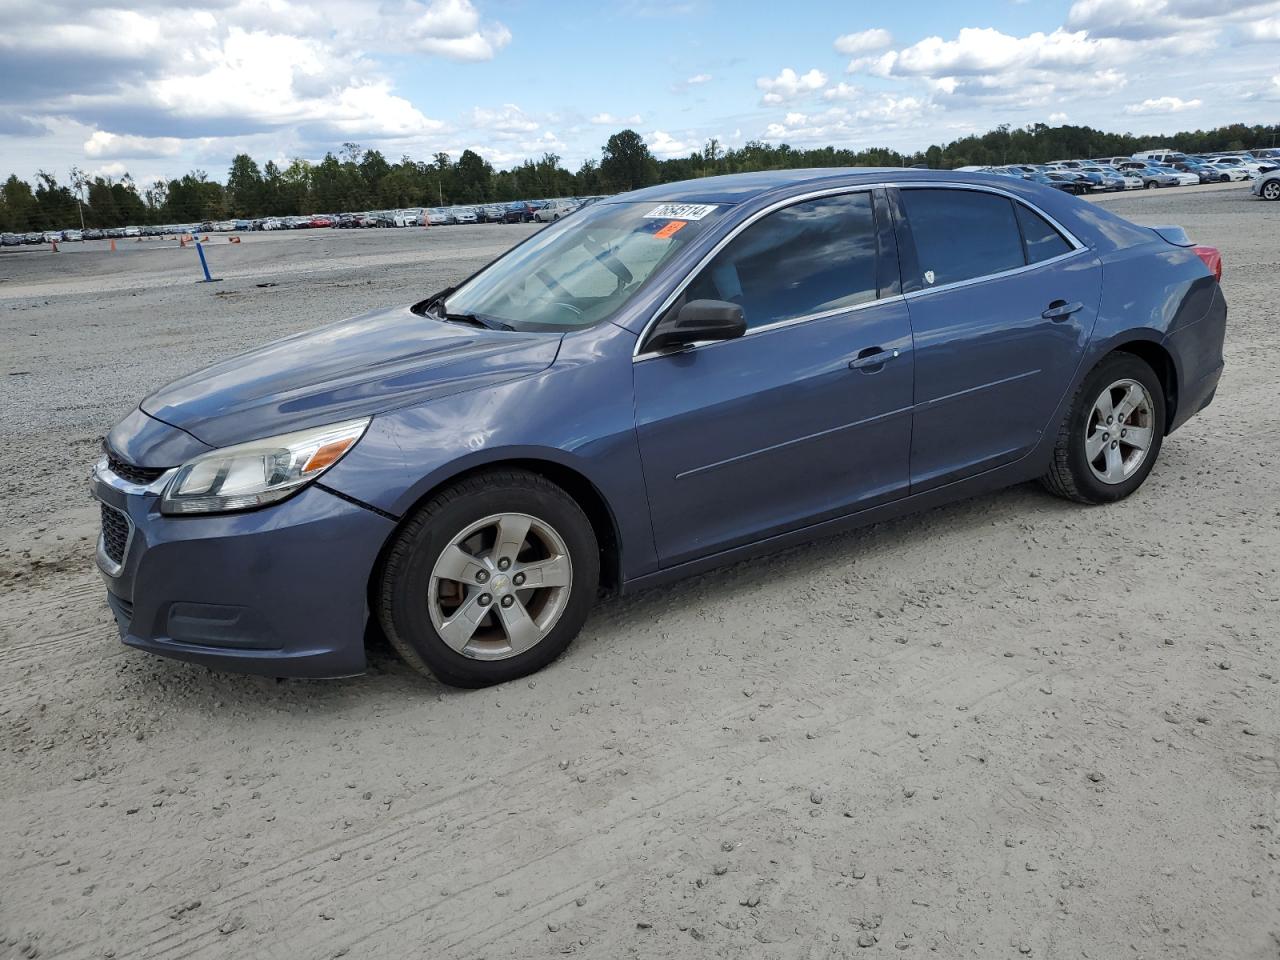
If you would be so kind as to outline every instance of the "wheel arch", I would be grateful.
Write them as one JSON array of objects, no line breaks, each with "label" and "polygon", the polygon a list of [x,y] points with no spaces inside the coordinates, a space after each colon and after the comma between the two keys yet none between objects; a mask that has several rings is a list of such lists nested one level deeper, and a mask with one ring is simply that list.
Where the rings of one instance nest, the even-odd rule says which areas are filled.
[{"label": "wheel arch", "polygon": [[1107,355],[1115,353],[1126,353],[1136,356],[1152,368],[1160,382],[1163,390],[1165,403],[1165,434],[1169,433],[1169,424],[1174,423],[1178,402],[1178,371],[1172,354],[1161,344],[1153,340],[1136,338],[1123,341],[1113,346]]},{"label": "wheel arch", "polygon": [[445,487],[480,474],[504,470],[521,470],[541,476],[560,487],[582,508],[592,526],[600,552],[601,587],[610,592],[620,589],[622,582],[622,540],[616,517],[610,505],[595,483],[580,471],[564,463],[532,455],[514,456],[471,464],[438,479],[407,507],[386,539],[370,572],[367,592],[372,604],[384,568],[386,554],[404,526],[420,507]]}]

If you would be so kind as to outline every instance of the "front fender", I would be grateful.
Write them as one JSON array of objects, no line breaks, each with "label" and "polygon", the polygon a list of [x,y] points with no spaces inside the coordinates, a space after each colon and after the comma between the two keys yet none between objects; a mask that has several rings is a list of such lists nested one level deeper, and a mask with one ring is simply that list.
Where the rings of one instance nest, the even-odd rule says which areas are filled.
[{"label": "front fender", "polygon": [[614,518],[623,574],[627,580],[656,569],[657,564],[635,428],[631,354],[635,335],[606,323],[600,327],[566,336],[555,365],[539,374],[516,381],[466,392],[377,416],[357,446],[324,476],[323,485],[401,519],[431,492],[460,474],[513,461],[541,461],[575,472],[593,486]]}]

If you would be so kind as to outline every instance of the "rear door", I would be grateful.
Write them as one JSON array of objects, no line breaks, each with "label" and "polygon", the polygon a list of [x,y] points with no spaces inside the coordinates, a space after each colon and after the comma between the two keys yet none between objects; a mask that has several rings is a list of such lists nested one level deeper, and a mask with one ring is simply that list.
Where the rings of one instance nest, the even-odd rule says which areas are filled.
[{"label": "rear door", "polygon": [[1030,452],[1047,429],[1057,429],[1050,421],[1079,364],[1095,322],[1101,287],[1101,265],[1090,251],[1042,213],[1003,193],[981,189],[904,187],[896,193],[904,288],[915,340],[916,368],[911,463],[912,494],[1009,463]]}]

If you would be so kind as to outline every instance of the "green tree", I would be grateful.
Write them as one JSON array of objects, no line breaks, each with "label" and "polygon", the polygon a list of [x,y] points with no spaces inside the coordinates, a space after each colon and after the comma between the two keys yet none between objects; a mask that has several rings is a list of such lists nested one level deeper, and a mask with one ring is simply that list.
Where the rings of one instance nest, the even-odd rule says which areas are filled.
[{"label": "green tree", "polygon": [[253,216],[263,209],[265,198],[265,182],[257,163],[247,154],[241,153],[234,156],[227,178],[226,188],[231,209],[234,215],[242,217]]},{"label": "green tree", "polygon": [[600,167],[600,176],[608,190],[625,191],[653,184],[658,181],[657,164],[642,137],[633,130],[626,129],[610,136],[602,150],[602,159]]}]

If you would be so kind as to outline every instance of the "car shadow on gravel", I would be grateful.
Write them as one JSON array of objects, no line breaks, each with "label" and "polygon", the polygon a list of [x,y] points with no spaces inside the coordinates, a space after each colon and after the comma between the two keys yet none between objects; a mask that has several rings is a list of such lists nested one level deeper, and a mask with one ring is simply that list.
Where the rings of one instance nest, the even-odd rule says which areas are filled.
[{"label": "car shadow on gravel", "polygon": [[[613,624],[643,622],[660,625],[674,604],[677,609],[697,604],[713,583],[718,598],[749,605],[764,589],[784,589],[788,580],[806,588],[813,577],[840,565],[851,567],[881,551],[944,530],[953,536],[992,527],[993,519],[1014,523],[1018,517],[1074,512],[1080,508],[1046,494],[1032,483],[941,506],[921,513],[822,538],[628,596],[602,598],[569,651],[546,672],[607,649]],[[355,708],[393,707],[428,700],[468,696],[470,691],[451,687],[417,673],[401,661],[375,626],[365,635],[369,671],[358,677],[322,680],[277,679],[229,673],[129,651],[121,668],[131,682],[149,687],[155,708],[214,713],[229,707],[249,715],[297,711],[338,715]]]}]

